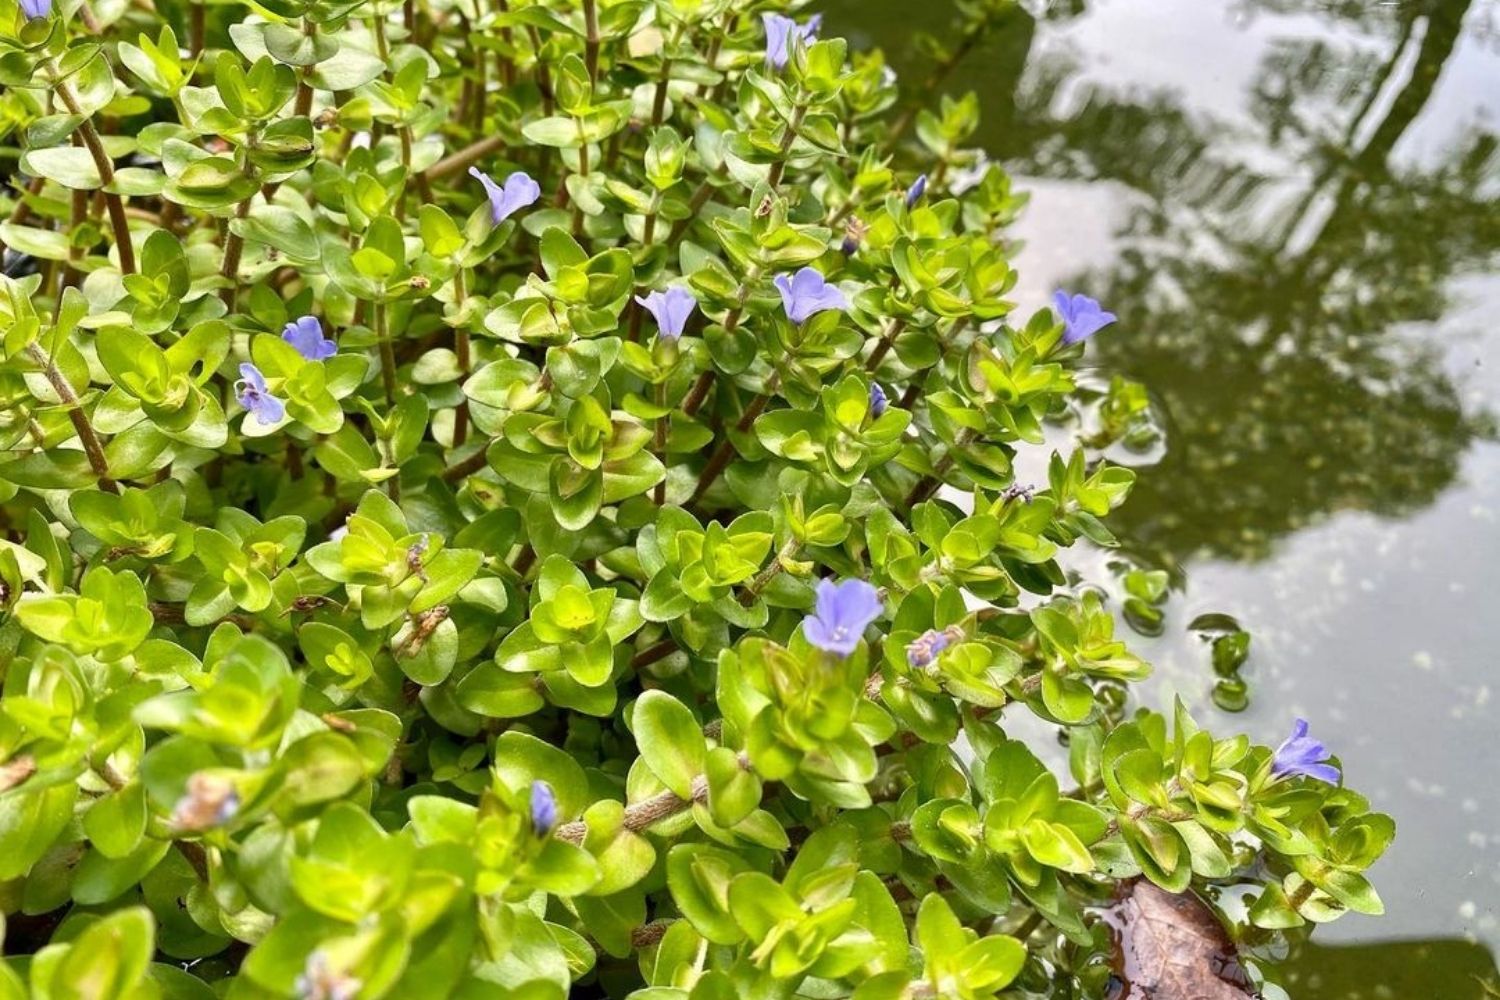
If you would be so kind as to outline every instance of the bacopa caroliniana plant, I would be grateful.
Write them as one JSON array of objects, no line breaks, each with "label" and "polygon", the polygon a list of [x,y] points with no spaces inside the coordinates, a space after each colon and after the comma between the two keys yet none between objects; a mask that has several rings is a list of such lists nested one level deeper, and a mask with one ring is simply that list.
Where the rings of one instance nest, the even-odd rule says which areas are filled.
[{"label": "bacopa caroliniana plant", "polygon": [[[262,0],[257,5],[0,0],[0,124],[22,151],[0,229],[11,273],[0,280],[0,507],[7,533],[0,551],[0,898],[10,919],[0,997],[636,997],[646,1000],[812,997],[882,1000],[1098,991],[1108,974],[1109,934],[1092,915],[1123,880],[1143,877],[1171,891],[1248,884],[1235,927],[1279,930],[1381,905],[1362,873],[1393,835],[1302,724],[1279,750],[1203,732],[1185,713],[1126,712],[1124,693],[1149,670],[1118,638],[1101,592],[1059,568],[1060,549],[1114,542],[1101,519],[1125,499],[1133,475],[1099,456],[1145,420],[1138,388],[1120,380],[1097,406],[1073,393],[1085,339],[1130,331],[1081,294],[1016,319],[1005,227],[1023,204],[1002,171],[964,146],[978,115],[972,96],[896,117],[894,84],[879,54],[855,55],[782,1],[676,0]],[[1066,754],[1008,735],[1027,716],[1064,735]]]}]

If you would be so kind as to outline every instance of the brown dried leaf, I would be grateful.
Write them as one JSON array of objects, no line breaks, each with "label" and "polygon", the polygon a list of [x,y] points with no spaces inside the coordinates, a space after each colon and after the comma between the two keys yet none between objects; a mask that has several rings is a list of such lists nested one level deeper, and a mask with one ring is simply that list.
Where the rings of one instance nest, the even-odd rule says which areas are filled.
[{"label": "brown dried leaf", "polygon": [[1250,981],[1225,930],[1211,910],[1192,893],[1171,894],[1142,878],[1125,885],[1119,902],[1105,915],[1115,939],[1115,970],[1124,982],[1124,991],[1116,996],[1121,1000],[1255,1000]]}]

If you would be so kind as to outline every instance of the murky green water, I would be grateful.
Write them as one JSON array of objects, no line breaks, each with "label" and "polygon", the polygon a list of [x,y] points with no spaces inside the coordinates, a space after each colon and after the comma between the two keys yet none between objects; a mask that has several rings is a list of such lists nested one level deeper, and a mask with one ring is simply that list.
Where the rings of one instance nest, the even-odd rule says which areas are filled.
[{"label": "murky green water", "polygon": [[[1122,319],[1090,347],[1100,368],[1136,375],[1151,386],[1169,426],[1169,445],[1116,520],[1139,564],[1171,570],[1174,586],[1162,636],[1137,642],[1158,668],[1157,698],[1179,693],[1220,728],[1244,727],[1274,743],[1299,714],[1341,755],[1353,783],[1398,820],[1398,841],[1374,873],[1389,911],[1381,920],[1349,915],[1294,952],[1277,975],[1295,1000],[1426,997],[1463,1000],[1500,988],[1492,950],[1500,945],[1500,727],[1492,696],[1500,660],[1500,460],[1493,427],[1500,396],[1500,4],[1491,0],[1066,0],[1019,7],[966,53],[941,89],[979,92],[986,111],[980,141],[1033,195],[1021,226],[1019,305],[1029,314],[1059,285],[1095,294]],[[928,77],[933,64],[911,42],[919,30],[956,46],[953,0],[825,0],[830,29],[859,47],[880,46],[911,85]],[[1208,648],[1187,624],[1207,612],[1231,614],[1253,633],[1248,711],[1215,719]]]}]

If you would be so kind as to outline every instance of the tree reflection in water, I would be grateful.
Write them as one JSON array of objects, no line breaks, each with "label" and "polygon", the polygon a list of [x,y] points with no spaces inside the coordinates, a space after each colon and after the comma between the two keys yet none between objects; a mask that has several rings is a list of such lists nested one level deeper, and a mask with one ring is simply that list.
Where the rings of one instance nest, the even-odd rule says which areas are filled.
[{"label": "tree reflection in water", "polygon": [[[964,46],[960,26],[939,33],[948,50],[964,50],[951,69],[913,52],[905,3],[835,0],[826,4],[832,28],[883,48],[903,78],[981,94],[985,117],[976,140],[1020,177],[1113,184],[1131,193],[1107,267],[1068,278],[1065,286],[1094,295],[1122,317],[1119,336],[1095,338],[1092,358],[1147,382],[1169,420],[1166,456],[1142,475],[1132,499],[1110,522],[1143,557],[1171,567],[1197,556],[1256,561],[1272,552],[1278,540],[1337,511],[1356,510],[1397,518],[1425,508],[1456,481],[1464,454],[1474,442],[1494,436],[1492,416],[1464,404],[1442,344],[1412,333],[1453,311],[1457,280],[1492,269],[1500,253],[1500,157],[1495,136],[1473,120],[1458,123],[1439,149],[1406,147],[1467,33],[1486,46],[1482,0],[1429,0],[1385,5],[1362,0],[1225,0],[1219,13],[1249,29],[1271,17],[1295,17],[1293,32],[1272,42],[1233,109],[1208,114],[1177,90],[1146,90],[1097,82],[1119,76],[1085,64],[1076,45],[1039,43],[1064,22],[1090,15],[1086,1],[1028,3],[999,17],[979,44]],[[1494,980],[1493,961],[1483,946],[1438,940],[1353,948],[1301,946],[1287,963],[1288,989],[1299,1000],[1376,995],[1485,996],[1480,979]],[[1452,972],[1450,989],[1367,993],[1396,983],[1404,967]],[[1376,952],[1396,963],[1380,970],[1371,963]],[[935,9],[925,24],[944,23]]]}]

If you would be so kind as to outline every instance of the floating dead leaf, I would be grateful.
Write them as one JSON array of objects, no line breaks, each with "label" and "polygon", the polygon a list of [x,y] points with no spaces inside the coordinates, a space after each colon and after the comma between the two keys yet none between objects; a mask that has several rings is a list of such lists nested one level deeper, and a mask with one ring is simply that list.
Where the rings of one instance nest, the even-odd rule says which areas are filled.
[{"label": "floating dead leaf", "polygon": [[1111,1000],[1256,1000],[1257,996],[1235,948],[1215,914],[1194,894],[1171,894],[1142,878],[1126,884],[1117,903],[1104,916],[1112,930],[1115,945],[1114,966],[1121,988]]}]

